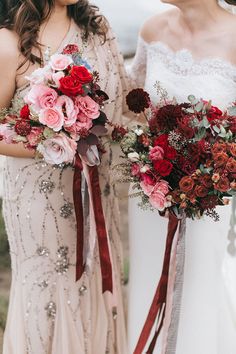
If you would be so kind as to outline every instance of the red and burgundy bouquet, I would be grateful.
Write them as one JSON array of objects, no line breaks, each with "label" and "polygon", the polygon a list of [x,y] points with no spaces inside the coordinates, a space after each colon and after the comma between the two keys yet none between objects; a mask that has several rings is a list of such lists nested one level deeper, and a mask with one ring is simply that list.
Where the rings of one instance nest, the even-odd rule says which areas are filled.
[{"label": "red and burgundy bouquet", "polygon": [[215,220],[219,219],[216,209],[217,206],[227,204],[230,196],[236,194],[236,105],[223,112],[219,108],[212,106],[211,102],[197,99],[191,94],[188,98],[188,102],[179,104],[175,100],[169,101],[166,93],[160,89],[161,99],[159,105],[153,105],[147,92],[136,88],[127,95],[127,103],[130,110],[137,114],[143,113],[147,121],[146,125],[136,125],[133,129],[116,126],[112,135],[114,140],[119,142],[122,150],[124,162],[118,165],[116,170],[121,176],[121,180],[132,182],[137,196],[141,197],[140,205],[145,209],[150,208],[165,214],[167,210],[169,219],[162,273],[151,307],[135,350],[134,354],[144,354],[147,342],[154,326],[156,326],[156,331],[147,351],[149,354],[153,353],[156,342],[162,328],[164,337],[162,352],[167,353],[174,351],[177,339],[179,312],[183,284],[184,264],[184,240],[187,217],[194,219],[199,218],[206,214]]},{"label": "red and burgundy bouquet", "polygon": [[101,109],[104,102],[109,97],[99,88],[99,74],[93,71],[87,62],[83,60],[82,54],[76,45],[69,45],[63,49],[63,53],[52,55],[48,64],[42,68],[37,69],[27,78],[30,83],[30,88],[24,99],[24,104],[21,108],[20,113],[10,111],[1,115],[0,134],[6,143],[15,143],[22,142],[26,148],[34,149],[44,158],[47,163],[52,164],[73,163],[77,153],[88,165],[97,165],[100,163],[99,154],[100,137],[106,133],[106,115]]},{"label": "red and burgundy bouquet", "polygon": [[121,148],[124,154],[125,163],[122,165],[124,173],[139,191],[142,199],[141,206],[149,206],[162,212],[170,208],[176,212],[183,211],[190,218],[201,217],[204,213],[217,219],[215,209],[217,205],[223,205],[228,202],[225,198],[233,195],[236,191],[236,124],[235,107],[231,107],[228,111],[223,112],[209,102],[198,100],[194,96],[189,96],[189,102],[181,104],[167,100],[156,106],[152,105],[148,94],[141,89],[135,89],[128,94],[127,101],[130,110],[136,113],[144,112],[147,119],[147,126],[138,125],[132,129],[127,129],[116,127],[113,133],[114,140],[119,140]]}]

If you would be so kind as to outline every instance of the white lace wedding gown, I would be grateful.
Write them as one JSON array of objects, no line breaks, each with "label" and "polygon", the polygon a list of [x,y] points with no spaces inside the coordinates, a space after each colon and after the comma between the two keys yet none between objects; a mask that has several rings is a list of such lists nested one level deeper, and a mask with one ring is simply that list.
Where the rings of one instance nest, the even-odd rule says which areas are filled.
[{"label": "white lace wedding gown", "polygon": [[[181,314],[176,354],[236,354],[236,257],[234,241],[234,225],[236,221],[232,214],[231,205],[217,208],[221,219],[217,223],[209,218],[199,221],[187,221],[186,250],[186,259]],[[158,100],[154,86],[157,79],[168,92],[170,97],[175,96],[180,103],[186,101],[189,94],[194,94],[197,98],[212,99],[214,104],[223,108],[236,99],[236,67],[223,60],[215,58],[210,58],[195,61],[190,51],[184,49],[175,53],[163,43],[157,42],[148,44],[140,38],[136,56],[130,71],[131,79],[135,82],[136,86],[143,87],[149,92],[153,101]],[[159,216],[157,212],[142,211],[137,205],[137,200],[131,198],[129,208],[130,254],[129,328],[130,348],[129,353],[132,353],[145,320],[160,276],[164,252],[167,224],[167,220]],[[154,354],[160,353],[160,339]],[[229,238],[230,220],[232,224]]]}]

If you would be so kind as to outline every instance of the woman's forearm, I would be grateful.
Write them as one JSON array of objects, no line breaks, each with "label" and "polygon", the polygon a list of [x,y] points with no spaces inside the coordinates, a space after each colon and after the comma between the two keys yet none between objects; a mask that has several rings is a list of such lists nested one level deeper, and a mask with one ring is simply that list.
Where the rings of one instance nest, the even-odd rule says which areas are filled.
[{"label": "woman's forearm", "polygon": [[35,154],[35,151],[33,150],[26,149],[22,143],[12,144],[6,144],[5,142],[1,141],[0,144],[0,155],[8,156],[12,157],[25,158],[34,158]]}]

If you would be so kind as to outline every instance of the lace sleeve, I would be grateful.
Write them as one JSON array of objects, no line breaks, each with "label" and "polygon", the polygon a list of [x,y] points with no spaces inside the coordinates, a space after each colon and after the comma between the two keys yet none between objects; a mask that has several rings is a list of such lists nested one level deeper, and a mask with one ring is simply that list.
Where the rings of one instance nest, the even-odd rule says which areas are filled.
[{"label": "lace sleeve", "polygon": [[128,74],[131,84],[133,88],[137,87],[141,87],[143,88],[145,84],[146,75],[147,55],[147,43],[140,37],[139,37],[135,56],[131,65],[127,67]]}]

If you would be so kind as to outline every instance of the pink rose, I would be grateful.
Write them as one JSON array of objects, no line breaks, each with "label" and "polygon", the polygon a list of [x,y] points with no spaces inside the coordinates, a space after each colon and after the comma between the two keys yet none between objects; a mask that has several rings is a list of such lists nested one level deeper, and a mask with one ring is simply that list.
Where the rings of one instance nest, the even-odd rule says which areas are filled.
[{"label": "pink rose", "polygon": [[64,115],[64,127],[69,127],[73,125],[76,122],[78,110],[77,107],[75,107],[73,100],[67,96],[63,95],[64,96],[60,96],[57,101],[57,107],[60,107],[60,109],[63,109]]},{"label": "pink rose", "polygon": [[57,131],[61,130],[62,127],[64,123],[64,116],[62,110],[59,108],[47,108],[45,109],[40,111],[39,116],[39,122],[43,124],[57,132]]},{"label": "pink rose", "polygon": [[46,140],[38,146],[38,150],[43,156],[46,162],[50,164],[55,164],[57,165],[63,163],[72,163],[74,159],[76,152],[77,147],[77,143],[73,140],[69,138],[64,134],[58,134],[51,138]]},{"label": "pink rose", "polygon": [[159,146],[156,146],[154,147],[150,150],[149,155],[150,160],[155,161],[160,160],[164,158],[164,152],[163,148]]},{"label": "pink rose", "polygon": [[168,182],[164,180],[161,180],[157,182],[154,188],[157,191],[159,191],[165,195],[167,195],[169,192],[169,186]]},{"label": "pink rose", "polygon": [[167,204],[166,195],[168,194],[169,190],[169,186],[167,182],[163,180],[158,181],[154,186],[147,183],[147,180],[143,180],[140,185],[143,191],[148,197],[149,195],[149,201],[152,206],[160,211],[164,210]]},{"label": "pink rose", "polygon": [[160,211],[163,211],[165,209],[167,201],[165,195],[161,192],[157,190],[151,194],[149,198],[149,201],[152,206],[156,209]]},{"label": "pink rose", "polygon": [[40,68],[39,68],[33,71],[31,75],[27,76],[26,75],[26,79],[32,83],[33,85],[37,85],[46,83],[49,79],[50,81],[52,77],[52,70],[50,66],[48,65],[44,66],[46,67]]},{"label": "pink rose", "polygon": [[37,146],[40,143],[42,134],[43,132],[43,128],[39,127],[32,127],[30,134],[27,135],[27,139],[30,146],[33,147]]},{"label": "pink rose", "polygon": [[32,105],[32,108],[38,113],[39,113],[41,109],[50,108],[54,107],[56,103],[58,96],[57,92],[53,89],[49,87],[42,85],[34,85],[26,96],[25,98],[25,102],[30,105]]},{"label": "pink rose", "polygon": [[78,118],[80,122],[81,120],[80,118],[84,119],[84,116],[91,119],[95,119],[99,117],[100,115],[100,106],[92,99],[88,96],[82,97],[84,96],[79,96],[81,97],[77,97],[75,103],[79,110]]},{"label": "pink rose", "polygon": [[64,54],[55,54],[51,56],[50,63],[49,63],[53,70],[60,71],[62,71],[66,69],[69,65],[73,63],[72,57]]},{"label": "pink rose", "polygon": [[13,130],[9,124],[0,124],[0,137],[2,137],[3,141],[7,144],[11,144],[15,142],[14,139],[15,138],[18,136],[14,129]]},{"label": "pink rose", "polygon": [[154,188],[154,186],[150,184],[146,184],[143,180],[140,184],[141,187],[145,195],[146,194],[148,196],[150,196]]},{"label": "pink rose", "polygon": [[140,174],[140,166],[139,165],[135,163],[136,164],[133,164],[131,168],[131,172],[132,176],[139,176]]}]

